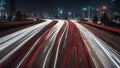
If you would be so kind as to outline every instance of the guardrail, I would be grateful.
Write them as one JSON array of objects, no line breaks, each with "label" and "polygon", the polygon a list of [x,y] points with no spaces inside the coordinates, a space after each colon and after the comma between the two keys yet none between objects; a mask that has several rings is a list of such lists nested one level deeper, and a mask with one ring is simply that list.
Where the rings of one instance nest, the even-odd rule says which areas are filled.
[{"label": "guardrail", "polygon": [[83,23],[89,25],[99,28],[113,32],[118,33],[120,34],[120,29],[118,28],[108,26],[104,25],[97,24],[89,22],[85,22]]},{"label": "guardrail", "polygon": [[5,27],[12,26],[21,25],[33,23],[43,22],[45,20],[42,20],[38,21],[10,21],[0,22],[0,27]]}]

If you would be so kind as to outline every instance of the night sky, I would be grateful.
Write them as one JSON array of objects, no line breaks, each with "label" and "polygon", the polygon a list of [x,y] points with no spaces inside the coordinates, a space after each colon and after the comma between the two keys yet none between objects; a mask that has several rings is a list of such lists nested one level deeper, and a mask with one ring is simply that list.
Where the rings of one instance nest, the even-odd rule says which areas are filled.
[{"label": "night sky", "polygon": [[110,5],[111,4],[111,0],[16,0],[16,6],[17,10],[20,10],[26,12],[36,12],[45,11],[45,10],[50,12],[50,11],[54,12],[54,11],[58,9],[56,8],[61,8],[65,10],[79,10],[84,7],[91,6],[95,6],[93,7],[97,6],[95,7],[106,4]]}]

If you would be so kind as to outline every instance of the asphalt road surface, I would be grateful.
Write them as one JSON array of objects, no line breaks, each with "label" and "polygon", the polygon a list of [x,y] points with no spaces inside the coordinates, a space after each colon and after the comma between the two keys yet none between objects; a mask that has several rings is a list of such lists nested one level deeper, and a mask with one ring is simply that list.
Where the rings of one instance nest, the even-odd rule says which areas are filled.
[{"label": "asphalt road surface", "polygon": [[[107,42],[102,39],[96,34],[90,30],[88,30],[89,28],[87,26],[79,24],[76,20],[52,20],[46,19],[46,21],[23,29],[15,32],[6,36],[0,38],[0,68],[119,68],[120,66],[120,61],[119,48],[114,49],[114,48],[110,46]],[[115,42],[115,43],[119,45],[119,43]]]}]

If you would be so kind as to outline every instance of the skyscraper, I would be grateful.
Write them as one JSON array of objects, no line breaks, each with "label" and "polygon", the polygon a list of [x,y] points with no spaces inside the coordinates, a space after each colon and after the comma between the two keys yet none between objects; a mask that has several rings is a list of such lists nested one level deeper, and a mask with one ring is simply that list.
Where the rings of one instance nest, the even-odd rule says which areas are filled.
[{"label": "skyscraper", "polygon": [[58,8],[58,16],[61,20],[63,17],[63,9]]},{"label": "skyscraper", "polygon": [[10,0],[10,16],[13,16],[14,15],[16,11],[15,2],[17,0]]},{"label": "skyscraper", "polygon": [[116,23],[120,23],[120,0],[115,0],[114,3],[113,7],[113,11],[114,19],[118,22]]},{"label": "skyscraper", "polygon": [[115,0],[114,3],[113,8],[113,12],[119,12],[120,14],[120,0]]},{"label": "skyscraper", "polygon": [[0,19],[5,19],[6,14],[5,5],[6,5],[6,1],[4,0],[0,0]]}]

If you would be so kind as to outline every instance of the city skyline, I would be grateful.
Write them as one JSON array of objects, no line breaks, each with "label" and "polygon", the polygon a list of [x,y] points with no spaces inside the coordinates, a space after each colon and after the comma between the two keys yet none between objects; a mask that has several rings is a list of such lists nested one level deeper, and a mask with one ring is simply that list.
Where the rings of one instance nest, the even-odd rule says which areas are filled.
[{"label": "city skyline", "polygon": [[[95,5],[95,8],[100,6],[106,4],[109,6],[111,6],[111,0],[100,0],[102,1],[96,0],[73,0],[75,1],[71,0],[50,0],[52,1],[46,0],[16,0],[16,10],[22,11],[26,13],[31,12],[43,12],[44,11],[53,12],[53,13],[57,11],[58,8],[60,8],[64,10],[64,11],[79,10],[80,10],[85,7],[88,8],[86,7],[90,6],[94,7]],[[9,8],[8,6],[7,8]]]}]

